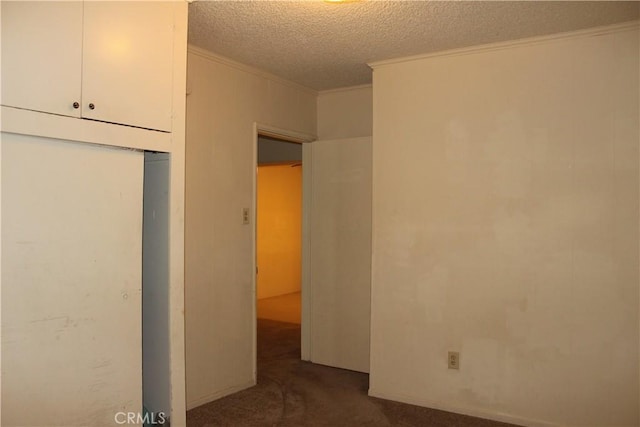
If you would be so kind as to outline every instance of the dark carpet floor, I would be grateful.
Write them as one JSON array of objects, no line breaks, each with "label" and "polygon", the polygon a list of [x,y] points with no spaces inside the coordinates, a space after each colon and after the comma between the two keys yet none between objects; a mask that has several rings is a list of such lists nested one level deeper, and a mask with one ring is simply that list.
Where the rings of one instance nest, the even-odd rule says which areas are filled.
[{"label": "dark carpet floor", "polygon": [[361,373],[318,365],[300,360],[300,325],[258,319],[258,384],[253,387],[199,407],[187,412],[187,427],[235,426],[369,426],[500,427],[510,425],[502,423],[374,398],[367,396],[368,375]]}]

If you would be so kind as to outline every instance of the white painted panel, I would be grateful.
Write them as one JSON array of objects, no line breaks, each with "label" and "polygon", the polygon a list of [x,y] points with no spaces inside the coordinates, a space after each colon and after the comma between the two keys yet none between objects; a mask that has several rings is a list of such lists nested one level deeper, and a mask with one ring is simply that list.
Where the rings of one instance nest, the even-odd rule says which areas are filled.
[{"label": "white painted panel", "polygon": [[327,141],[312,142],[311,227],[310,237],[311,299],[311,361],[332,366],[365,372],[369,370],[370,289],[371,245],[371,166],[372,160],[371,137]]},{"label": "white painted panel", "polygon": [[141,261],[143,156],[140,152],[2,133],[2,425],[62,425],[66,426],[115,425],[114,416],[117,411],[140,411],[142,406],[141,345]]},{"label": "white painted panel", "polygon": [[143,396],[145,408],[154,413],[163,412],[167,417],[170,413],[170,395],[169,320],[169,197],[170,155],[165,153],[145,153],[144,174],[143,254],[143,305],[142,309],[143,321]]},{"label": "white painted panel", "polygon": [[2,105],[12,106],[64,115],[80,117],[80,109],[74,109],[73,102],[81,102],[82,21],[83,3],[78,1],[70,2],[57,1],[53,2],[9,1],[2,1],[2,23],[1,52],[3,59],[2,66]]},{"label": "white painted panel", "polygon": [[[127,124],[140,127],[167,131],[171,131],[173,52],[173,6],[171,2],[89,2],[85,3],[84,22],[82,85],[82,117],[110,122]],[[89,104],[94,104],[95,109],[90,109]]]}]

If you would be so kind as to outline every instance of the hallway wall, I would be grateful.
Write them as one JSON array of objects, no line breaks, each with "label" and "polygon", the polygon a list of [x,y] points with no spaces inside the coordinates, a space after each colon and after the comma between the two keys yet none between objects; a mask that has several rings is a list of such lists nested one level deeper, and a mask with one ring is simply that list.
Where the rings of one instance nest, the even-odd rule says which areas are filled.
[{"label": "hallway wall", "polygon": [[257,279],[257,298],[262,299],[301,291],[301,242],[302,198],[302,167],[289,164],[279,165],[259,165],[257,175],[257,264],[258,268]]},{"label": "hallway wall", "polygon": [[323,140],[371,136],[373,124],[373,89],[371,85],[364,85],[323,91],[319,92],[317,101],[318,127],[318,139]]}]

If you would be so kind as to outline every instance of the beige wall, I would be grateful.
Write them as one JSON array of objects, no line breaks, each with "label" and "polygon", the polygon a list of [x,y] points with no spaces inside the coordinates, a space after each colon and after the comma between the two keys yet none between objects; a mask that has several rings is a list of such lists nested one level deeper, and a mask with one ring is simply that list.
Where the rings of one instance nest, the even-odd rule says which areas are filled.
[{"label": "beige wall", "polygon": [[301,286],[301,242],[302,198],[302,167],[290,164],[262,165],[258,167],[257,182],[257,225],[256,252],[258,269],[257,280],[257,298],[260,299],[300,292]]},{"label": "beige wall", "polygon": [[[638,27],[625,30],[439,56],[376,66],[374,74],[373,240],[372,329],[370,391],[371,395],[528,424],[587,425],[639,425],[638,352],[638,212],[639,106]],[[461,370],[447,370],[447,350],[461,352]]]},{"label": "beige wall", "polygon": [[186,270],[185,274],[187,397],[187,405],[191,408],[254,383],[254,332],[255,320],[252,303],[255,297],[252,282],[255,272],[253,268],[252,226],[242,224],[242,208],[253,206],[253,197],[255,141],[254,122],[308,134],[316,134],[316,92],[295,85],[214,56],[190,46],[188,58],[186,213]]},{"label": "beige wall", "polygon": [[373,93],[371,85],[366,85],[319,92],[317,101],[318,119],[318,138],[322,140],[372,136],[373,104]]}]

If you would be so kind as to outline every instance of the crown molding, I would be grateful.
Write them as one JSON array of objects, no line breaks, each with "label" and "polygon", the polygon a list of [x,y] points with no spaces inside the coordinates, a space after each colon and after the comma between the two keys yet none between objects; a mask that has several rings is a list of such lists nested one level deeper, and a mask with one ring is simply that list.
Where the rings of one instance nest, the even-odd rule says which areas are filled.
[{"label": "crown molding", "polygon": [[517,47],[535,45],[554,41],[595,36],[640,29],[640,20],[635,20],[617,24],[586,29],[549,35],[532,37],[501,42],[480,45],[424,54],[415,55],[393,59],[370,62],[367,65],[373,69],[379,68],[384,66],[427,59],[450,56],[456,56],[507,49]]},{"label": "crown molding", "polygon": [[318,95],[318,91],[283,78],[262,70],[236,61],[220,55],[211,52],[205,49],[189,44],[188,47],[188,53],[194,54],[204,58],[236,69],[245,72],[294,88],[316,96]]},{"label": "crown molding", "polygon": [[352,86],[330,89],[318,91],[318,95],[320,96],[321,95],[335,93],[345,92],[363,89],[367,89],[372,88],[372,84],[364,84],[360,85]]}]

